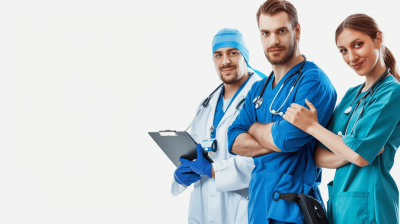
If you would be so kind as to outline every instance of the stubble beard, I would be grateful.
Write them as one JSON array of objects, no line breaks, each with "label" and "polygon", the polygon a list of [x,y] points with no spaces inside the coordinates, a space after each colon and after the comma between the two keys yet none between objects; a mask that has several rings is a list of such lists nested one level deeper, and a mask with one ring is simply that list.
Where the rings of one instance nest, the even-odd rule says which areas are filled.
[{"label": "stubble beard", "polygon": [[297,45],[297,42],[295,37],[290,45],[289,49],[285,56],[282,59],[278,60],[274,60],[268,56],[268,55],[265,51],[264,53],[268,61],[273,65],[281,65],[287,62],[292,58]]},{"label": "stubble beard", "polygon": [[239,76],[240,75],[236,72],[237,73],[228,76],[226,75],[221,75],[221,80],[222,80],[224,84],[232,84],[236,82],[240,79]]},{"label": "stubble beard", "polygon": [[239,71],[235,70],[237,71],[233,74],[227,75],[222,75],[222,71],[220,70],[227,68],[231,68],[235,69],[239,67],[235,65],[231,65],[229,66],[223,66],[223,67],[219,69],[220,77],[224,84],[232,84],[238,81],[241,77],[239,77]]}]

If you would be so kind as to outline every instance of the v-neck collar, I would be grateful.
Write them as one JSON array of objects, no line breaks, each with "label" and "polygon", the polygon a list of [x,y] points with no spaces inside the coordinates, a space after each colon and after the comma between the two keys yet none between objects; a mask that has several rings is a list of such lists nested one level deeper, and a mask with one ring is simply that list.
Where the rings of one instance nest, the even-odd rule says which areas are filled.
[{"label": "v-neck collar", "polygon": [[[275,77],[275,73],[273,73],[273,77],[271,77],[270,86],[270,90],[272,90],[272,91],[277,89],[277,86],[279,90],[280,87],[286,79],[289,76],[293,73],[300,67],[303,62],[302,60],[301,62],[297,64],[288,71],[282,78],[277,85],[273,88],[272,85],[274,81]],[[304,70],[304,67],[303,68]]]}]

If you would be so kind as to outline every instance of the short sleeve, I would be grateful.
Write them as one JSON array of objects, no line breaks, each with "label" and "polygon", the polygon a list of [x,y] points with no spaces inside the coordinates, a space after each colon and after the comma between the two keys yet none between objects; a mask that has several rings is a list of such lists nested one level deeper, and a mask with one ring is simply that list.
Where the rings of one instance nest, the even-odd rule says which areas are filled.
[{"label": "short sleeve", "polygon": [[[304,80],[298,85],[298,89],[294,103],[305,106],[305,99],[307,99],[314,105],[318,112],[318,120],[321,125],[325,126],[330,118],[333,112],[337,97],[336,92],[330,82],[320,79],[318,70],[306,75]],[[271,130],[274,143],[282,152],[291,152],[296,151],[314,138],[285,120],[281,120],[272,124]]]},{"label": "short sleeve", "polygon": [[371,99],[371,101],[365,109],[361,117],[355,125],[353,133],[342,137],[344,143],[361,156],[371,164],[376,157],[387,142],[398,123],[400,118],[400,114],[398,108],[400,104],[400,85],[397,83],[389,83],[384,86],[382,85],[376,92],[376,96]]},{"label": "short sleeve", "polygon": [[[324,127],[328,130],[332,132],[333,132],[335,119],[335,112],[337,111],[334,111],[333,115],[331,117],[328,122],[328,124]],[[319,141],[318,141],[316,146],[318,147],[319,146],[326,149],[330,151],[324,144]],[[335,108],[338,108],[339,104],[338,106]]]}]

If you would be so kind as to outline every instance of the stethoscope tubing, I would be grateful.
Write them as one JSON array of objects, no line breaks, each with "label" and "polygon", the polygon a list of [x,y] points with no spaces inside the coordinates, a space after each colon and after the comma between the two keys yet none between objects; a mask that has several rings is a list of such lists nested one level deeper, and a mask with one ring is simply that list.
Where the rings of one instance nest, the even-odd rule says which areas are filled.
[{"label": "stethoscope tubing", "polygon": [[[207,107],[211,99],[217,90],[223,86],[223,83],[222,83],[204,100],[201,106],[201,107],[190,124],[185,130],[186,131],[192,127],[192,125],[196,122],[198,118],[206,107]],[[240,100],[236,107],[235,114],[240,109],[242,105],[245,101],[245,96],[244,98]]]},{"label": "stethoscope tubing", "polygon": [[[355,112],[362,101],[368,95],[372,96],[374,93],[373,89],[374,89],[376,85],[380,83],[380,81],[382,81],[390,71],[390,68],[387,68],[385,72],[372,84],[366,92],[361,98],[358,102],[351,115],[349,120],[347,122],[346,129],[344,135],[344,136],[347,135],[347,134],[349,123],[351,120]],[[365,102],[362,108],[361,109],[360,113],[359,113],[350,133],[349,132],[350,136],[353,132],[356,125],[364,110],[365,104],[366,106],[368,102]],[[365,86],[365,81],[362,86],[360,88],[352,102],[349,107],[350,108],[361,93],[362,90]]]},{"label": "stethoscope tubing", "polygon": [[[299,68],[285,79],[277,93],[271,102],[269,110],[271,114],[283,116],[283,112],[279,112],[285,104],[295,87],[303,74],[302,69],[306,61],[306,56],[302,55],[304,59],[302,63]],[[297,73],[301,73],[299,75],[293,84],[290,91],[282,105],[281,105],[277,111],[273,110],[272,109],[272,105],[287,81]],[[266,87],[274,72],[275,71],[271,71],[271,72],[263,86],[263,87],[260,93],[253,101],[254,104],[256,109],[260,108],[263,102],[263,100],[262,96],[266,88]]]}]

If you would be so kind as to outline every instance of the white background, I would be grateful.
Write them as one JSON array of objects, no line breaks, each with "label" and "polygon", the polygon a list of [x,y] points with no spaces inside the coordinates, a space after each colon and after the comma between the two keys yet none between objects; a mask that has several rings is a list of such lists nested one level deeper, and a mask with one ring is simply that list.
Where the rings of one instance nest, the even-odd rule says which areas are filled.
[{"label": "white background", "polygon": [[[186,223],[191,188],[175,198],[169,193],[174,167],[146,132],[167,129],[184,130],[193,118],[196,107],[220,82],[213,66],[211,47],[212,37],[222,28],[236,28],[242,32],[250,54],[250,65],[268,75],[271,68],[263,53],[255,16],[258,8],[264,1],[177,1],[130,1],[113,0],[25,1],[0,1],[0,223],[99,223]],[[363,12],[375,18],[386,36],[385,43],[400,61],[400,50],[397,8],[394,1],[294,1],[302,29],[300,46],[301,52],[325,71],[335,86],[340,100],[348,88],[364,82],[343,61],[334,42],[334,30],[347,15]],[[334,170],[324,170],[321,188],[325,202],[327,198],[326,183],[334,178]],[[397,183],[400,183],[399,158],[391,171]]]}]

